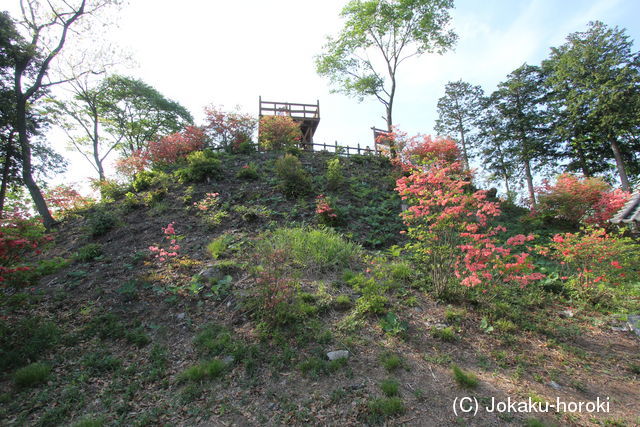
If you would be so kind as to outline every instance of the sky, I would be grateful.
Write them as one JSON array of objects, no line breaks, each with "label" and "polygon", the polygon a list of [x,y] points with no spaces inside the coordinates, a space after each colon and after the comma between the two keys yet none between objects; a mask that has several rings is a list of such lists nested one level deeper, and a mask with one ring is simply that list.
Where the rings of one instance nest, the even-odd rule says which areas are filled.
[{"label": "sky", "polygon": [[[204,106],[212,104],[231,109],[237,106],[246,113],[258,115],[258,96],[266,100],[311,103],[320,102],[321,120],[314,139],[319,143],[337,141],[343,145],[373,145],[371,126],[385,128],[383,106],[373,97],[362,102],[330,91],[329,82],[315,73],[314,57],[320,53],[328,35],[337,34],[341,26],[339,14],[346,0],[232,0],[130,0],[115,19],[118,26],[107,29],[104,33],[135,59],[135,65],[119,71],[142,80],[189,109],[198,123],[202,123]],[[538,64],[549,55],[549,47],[562,45],[567,35],[576,31],[584,31],[589,21],[600,20],[608,25],[626,28],[637,52],[640,38],[640,0],[456,0],[452,16],[452,27],[460,37],[455,49],[442,55],[427,54],[407,60],[398,70],[398,86],[394,109],[394,122],[402,130],[411,134],[431,134],[437,117],[436,106],[447,82],[460,79],[482,86],[488,94],[513,70],[523,63]],[[65,150],[64,155],[73,159],[68,172],[58,180],[81,181],[91,171],[81,158]],[[65,147],[62,134],[51,137],[55,147]]]}]

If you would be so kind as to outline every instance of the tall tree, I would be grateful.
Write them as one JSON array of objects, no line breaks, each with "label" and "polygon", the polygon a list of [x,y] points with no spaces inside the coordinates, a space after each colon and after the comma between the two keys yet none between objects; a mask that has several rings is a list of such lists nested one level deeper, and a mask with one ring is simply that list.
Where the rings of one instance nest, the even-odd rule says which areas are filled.
[{"label": "tall tree", "polygon": [[467,82],[460,80],[455,82],[448,82],[445,86],[445,95],[439,99],[437,107],[439,117],[436,122],[435,130],[440,134],[445,135],[460,141],[462,148],[462,152],[465,169],[469,170],[469,151],[472,144],[472,132],[483,108],[483,104],[484,90],[479,86],[474,86]]},{"label": "tall tree", "polygon": [[547,139],[548,131],[547,120],[544,110],[544,105],[546,92],[543,85],[543,78],[539,67],[524,64],[507,76],[507,80],[499,84],[497,90],[490,96],[490,102],[498,114],[498,120],[495,124],[496,138],[505,142],[503,153],[515,159],[523,170],[527,187],[530,205],[534,207],[536,203],[533,179],[533,165],[545,165],[554,155],[553,148]]},{"label": "tall tree", "polygon": [[52,79],[49,72],[53,62],[63,50],[69,36],[80,23],[88,16],[109,4],[116,2],[116,0],[62,0],[58,1],[20,0],[22,37],[11,47],[11,54],[15,61],[13,73],[16,112],[15,125],[22,161],[22,178],[46,227],[51,228],[55,223],[40,189],[33,176],[32,147],[28,130],[28,106],[30,102],[40,96],[42,91],[64,81]]},{"label": "tall tree", "polygon": [[586,175],[592,173],[591,166],[599,172],[598,162],[589,163],[589,159],[598,159],[601,166],[603,158],[613,160],[623,189],[630,191],[628,169],[633,162],[632,169],[638,170],[636,154],[640,150],[638,128],[640,113],[640,53],[632,51],[632,42],[624,29],[607,27],[603,22],[590,22],[587,31],[572,33],[567,38],[567,42],[560,47],[552,48],[550,58],[542,63],[549,76],[547,82],[554,94],[562,120],[557,124],[558,132],[568,140],[571,148],[571,155],[581,166]]},{"label": "tall tree", "polygon": [[385,108],[387,129],[392,132],[394,99],[396,94],[398,66],[409,58],[427,52],[436,52],[441,54],[453,46],[457,38],[456,34],[448,28],[450,20],[449,9],[453,8],[453,0],[351,0],[342,10],[341,15],[345,20],[344,26],[336,38],[329,37],[323,53],[316,58],[316,69],[321,76],[329,78],[338,91],[362,100],[365,96],[374,96]]},{"label": "tall tree", "polygon": [[118,75],[113,75],[104,80],[98,91],[102,100],[102,116],[107,130],[118,140],[123,139],[119,146],[124,155],[128,155],[145,147],[146,143],[161,136],[177,132],[194,122],[191,114],[180,104],[166,98],[154,88],[140,80]]}]

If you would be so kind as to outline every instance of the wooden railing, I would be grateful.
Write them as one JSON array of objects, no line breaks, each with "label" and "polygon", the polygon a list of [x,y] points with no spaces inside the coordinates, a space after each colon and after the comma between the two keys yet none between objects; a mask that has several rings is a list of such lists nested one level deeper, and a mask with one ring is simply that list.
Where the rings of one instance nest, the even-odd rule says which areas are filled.
[{"label": "wooden railing", "polygon": [[282,115],[290,116],[295,119],[320,119],[319,101],[315,104],[306,104],[282,102],[263,101],[260,96],[259,101],[259,116]]},{"label": "wooden railing", "polygon": [[[361,147],[359,143],[356,147],[339,145],[337,141],[333,144],[319,143],[306,143],[304,148],[309,147],[303,151],[324,152],[335,153],[341,156],[347,157],[353,155],[376,155],[378,156],[386,154],[381,150],[373,149],[369,147]],[[264,149],[257,144],[253,144],[256,151],[261,152],[269,151]],[[215,151],[224,150],[226,147],[221,146],[211,147]]]}]

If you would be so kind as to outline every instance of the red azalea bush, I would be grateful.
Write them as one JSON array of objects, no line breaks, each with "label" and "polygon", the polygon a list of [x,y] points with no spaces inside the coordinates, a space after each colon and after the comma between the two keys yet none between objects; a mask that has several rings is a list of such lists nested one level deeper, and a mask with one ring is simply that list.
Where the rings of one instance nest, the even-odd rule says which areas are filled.
[{"label": "red azalea bush", "polygon": [[268,150],[282,150],[296,147],[302,139],[302,134],[300,129],[300,125],[288,116],[265,116],[260,119],[259,128],[259,142],[262,147]]},{"label": "red azalea bush", "polygon": [[567,221],[577,227],[580,223],[595,224],[602,227],[606,226],[608,221],[629,199],[632,194],[619,190],[611,190],[610,186],[600,178],[594,177],[581,177],[567,173],[558,176],[554,185],[546,181],[538,191],[538,205],[535,212],[535,216],[561,219]]},{"label": "red azalea bush", "polygon": [[178,256],[178,252],[181,246],[176,243],[179,238],[176,233],[174,227],[175,222],[167,224],[167,227],[163,227],[164,238],[167,242],[165,244],[166,248],[162,245],[154,246],[149,246],[149,249],[154,256],[154,258],[161,262],[165,262],[173,258]]},{"label": "red azalea bush", "polygon": [[504,227],[491,228],[488,224],[489,218],[499,216],[501,212],[497,203],[488,201],[484,190],[471,191],[472,172],[464,170],[458,148],[454,141],[444,138],[433,139],[429,136],[415,137],[408,139],[404,135],[396,133],[399,161],[407,176],[398,179],[396,189],[409,206],[402,214],[408,228],[407,232],[412,241],[410,246],[428,271],[436,294],[441,295],[447,291],[452,279],[452,272],[465,286],[475,286],[480,284],[513,283],[522,286],[545,277],[536,271],[530,257],[530,248],[518,248],[533,239],[533,236],[516,236],[508,240],[507,245],[499,245],[495,237],[497,233],[505,231]]},{"label": "red azalea bush", "polygon": [[316,213],[319,223],[332,226],[336,224],[338,220],[338,216],[335,211],[332,207],[330,201],[327,197],[321,194],[316,197]]},{"label": "red azalea bush", "polygon": [[608,288],[624,287],[638,282],[640,278],[640,248],[633,240],[620,234],[610,233],[601,228],[587,227],[580,233],[573,233],[555,234],[548,248],[539,248],[541,253],[559,262],[561,266],[561,279],[566,280],[570,287],[577,295],[593,302],[603,303],[600,300]]},{"label": "red azalea bush", "polygon": [[119,159],[116,163],[116,170],[122,175],[131,179],[138,173],[144,171],[150,165],[151,159],[148,151],[139,149],[134,151],[130,156]]},{"label": "red azalea bush", "polygon": [[79,209],[86,208],[95,202],[92,198],[83,196],[76,189],[69,185],[62,184],[55,187],[45,190],[43,195],[54,218],[58,219],[63,216],[68,212]]},{"label": "red azalea bush", "polygon": [[206,121],[205,128],[207,134],[211,137],[212,141],[223,147],[230,148],[234,151],[240,149],[241,144],[251,141],[251,138],[255,131],[257,121],[250,115],[242,113],[237,111],[233,112],[224,111],[221,107],[210,106],[205,109]]},{"label": "red azalea bush", "polygon": [[188,154],[203,149],[205,145],[205,133],[202,128],[194,126],[187,126],[183,132],[179,132],[165,136],[158,141],[149,142],[148,147],[149,156],[152,163],[159,164],[171,164],[181,159],[186,158]]},{"label": "red azalea bush", "polygon": [[0,287],[8,286],[6,284],[11,284],[15,275],[31,269],[31,267],[23,265],[24,259],[29,256],[40,254],[40,248],[46,243],[52,240],[51,236],[45,235],[45,230],[41,222],[38,218],[28,217],[26,211],[19,206],[3,211],[3,216],[0,222]]}]

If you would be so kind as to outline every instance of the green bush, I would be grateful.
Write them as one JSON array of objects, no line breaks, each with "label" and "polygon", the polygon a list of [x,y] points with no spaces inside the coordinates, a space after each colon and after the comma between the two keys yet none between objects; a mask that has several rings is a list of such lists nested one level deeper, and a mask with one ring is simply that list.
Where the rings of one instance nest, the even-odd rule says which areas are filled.
[{"label": "green bush", "polygon": [[82,262],[86,262],[91,261],[99,257],[103,254],[102,245],[97,243],[90,243],[78,249],[75,255],[75,259]]},{"label": "green bush", "polygon": [[125,196],[125,194],[131,190],[131,186],[128,184],[121,184],[114,180],[103,180],[105,181],[100,181],[95,184],[100,193],[102,201],[115,201],[120,199]]},{"label": "green bush", "polygon": [[136,174],[134,179],[132,183],[133,190],[136,192],[140,192],[148,189],[152,186],[155,173],[151,171],[141,171]]},{"label": "green bush", "polygon": [[391,372],[396,370],[404,366],[404,362],[401,356],[393,353],[383,353],[380,358],[382,366],[388,371]]},{"label": "green bush", "polygon": [[48,350],[54,347],[59,341],[61,336],[61,332],[54,323],[45,321],[38,317],[33,317],[11,324],[0,319],[0,371],[4,371],[10,368],[17,367],[23,365],[28,361],[35,361]]},{"label": "green bush", "polygon": [[105,207],[99,207],[87,217],[87,222],[90,234],[94,237],[105,235],[107,232],[116,227],[119,221],[117,215],[111,210],[109,210]]},{"label": "green bush", "polygon": [[333,191],[334,191],[340,188],[344,182],[344,177],[342,173],[342,166],[338,157],[336,157],[327,161],[327,170],[326,174],[327,184],[327,189]]},{"label": "green bush", "polygon": [[460,368],[456,365],[452,365],[452,372],[455,380],[461,387],[466,388],[474,388],[478,385],[479,381],[476,375],[470,372],[465,371]]},{"label": "green bush", "polygon": [[225,364],[222,360],[214,359],[213,360],[206,362],[187,368],[180,374],[179,379],[182,381],[201,381],[208,378],[216,378],[221,376],[225,369]]},{"label": "green bush", "polygon": [[285,156],[276,160],[275,165],[275,171],[279,181],[278,187],[286,196],[293,197],[308,194],[311,188],[311,179],[309,175],[304,169],[299,159],[295,156],[287,153]]},{"label": "green bush", "polygon": [[392,379],[385,379],[380,383],[380,387],[385,395],[385,396],[390,397],[397,396],[399,392],[399,383],[396,381]]},{"label": "green bush", "polygon": [[369,408],[372,413],[376,415],[387,417],[393,416],[401,414],[405,412],[405,408],[402,400],[398,397],[389,397],[387,398],[375,399],[369,403]]},{"label": "green bush", "polygon": [[51,369],[49,365],[42,363],[34,363],[19,369],[14,373],[13,378],[15,385],[19,387],[29,387],[46,382],[49,376]]},{"label": "green bush", "polygon": [[357,261],[361,251],[360,246],[346,240],[339,234],[331,229],[287,228],[280,228],[268,234],[263,238],[258,246],[258,250],[265,255],[275,252],[282,252],[290,266],[295,268],[322,272],[335,271],[345,268]]},{"label": "green bush", "polygon": [[229,248],[230,244],[234,241],[233,235],[226,233],[217,237],[210,242],[207,246],[207,250],[213,259],[217,259],[226,253]]},{"label": "green bush", "polygon": [[240,168],[236,175],[236,177],[240,179],[255,180],[259,178],[259,174],[256,165],[253,163],[248,163]]},{"label": "green bush", "polygon": [[222,163],[219,157],[219,155],[210,150],[204,150],[191,153],[187,156],[187,166],[179,169],[175,172],[176,176],[181,183],[196,182],[202,182],[209,178],[219,178],[222,173]]}]

